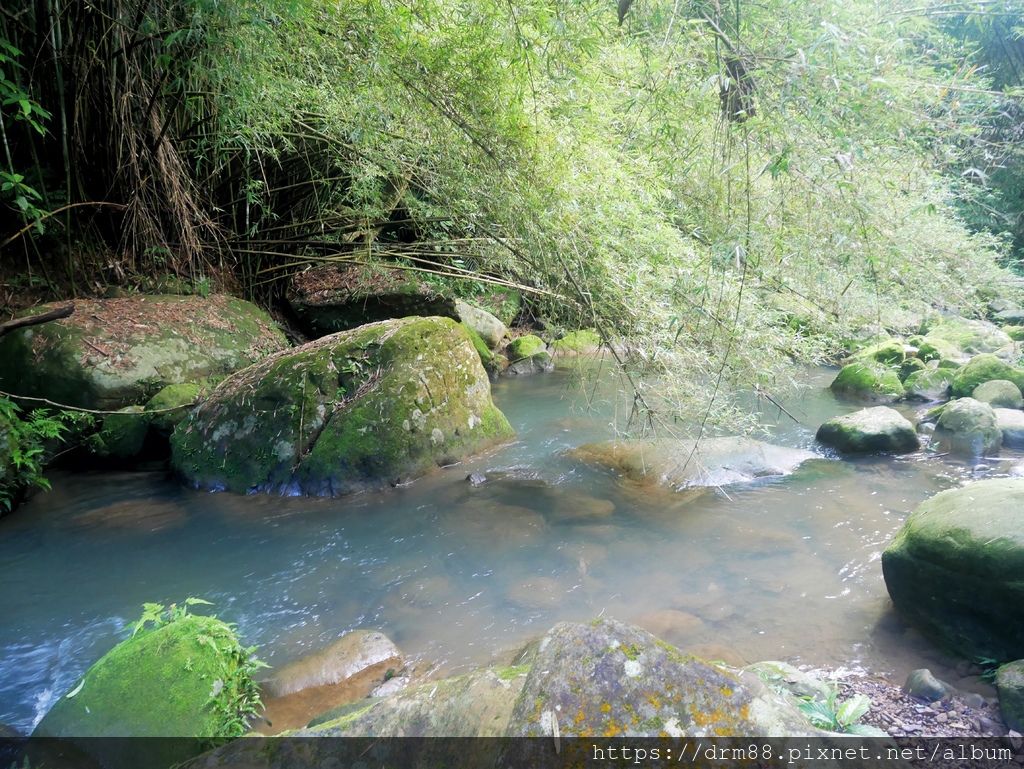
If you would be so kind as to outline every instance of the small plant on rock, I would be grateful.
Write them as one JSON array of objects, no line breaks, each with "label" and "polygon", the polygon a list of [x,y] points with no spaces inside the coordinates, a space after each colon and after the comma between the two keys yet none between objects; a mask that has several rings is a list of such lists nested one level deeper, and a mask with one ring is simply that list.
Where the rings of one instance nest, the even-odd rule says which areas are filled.
[{"label": "small plant on rock", "polygon": [[864,736],[884,736],[884,732],[870,725],[858,723],[871,707],[871,699],[863,694],[857,694],[841,702],[838,698],[838,688],[833,684],[828,687],[828,695],[823,699],[811,697],[803,697],[797,705],[813,726],[832,732]]}]

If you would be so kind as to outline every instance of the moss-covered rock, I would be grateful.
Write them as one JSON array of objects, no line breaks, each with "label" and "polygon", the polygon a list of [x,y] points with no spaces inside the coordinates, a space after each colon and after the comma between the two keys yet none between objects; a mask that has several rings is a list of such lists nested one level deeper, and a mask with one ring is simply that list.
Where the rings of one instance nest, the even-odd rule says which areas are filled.
[{"label": "moss-covered rock", "polygon": [[[288,346],[285,338],[263,311],[248,302],[225,296],[136,296],[128,298],[74,301],[75,313],[68,318],[16,331],[0,338],[0,389],[22,395],[35,396],[78,407],[112,410],[145,402],[164,386],[225,376]],[[44,304],[33,311],[42,312],[54,306]]]},{"label": "moss-covered rock", "polygon": [[939,416],[934,436],[942,449],[956,453],[974,457],[998,451],[1002,443],[1002,433],[997,424],[995,413],[990,406],[970,398],[962,398],[946,405]]},{"label": "moss-covered rock", "polygon": [[1003,331],[1015,342],[1024,341],[1024,325],[1012,325],[1010,326],[1004,326]]},{"label": "moss-covered rock", "polygon": [[449,464],[514,437],[507,420],[491,401],[489,382],[472,342],[458,323],[449,319],[412,317],[375,323],[326,337],[274,356],[223,381],[172,435],[172,464],[179,473],[193,486],[242,492],[279,491],[317,495],[338,495],[370,488],[382,488],[420,476],[438,465]]},{"label": "moss-covered rock", "polygon": [[150,415],[150,425],[152,429],[163,435],[169,436],[177,424],[188,417],[190,409],[197,404],[204,390],[204,386],[197,383],[184,383],[169,385],[162,389],[145,404],[145,409]]},{"label": "moss-covered rock", "polygon": [[88,451],[98,457],[113,459],[129,459],[139,456],[143,451],[149,429],[150,417],[140,405],[126,407],[113,414],[106,415],[103,419],[100,429],[86,440],[85,446]]},{"label": "moss-covered rock", "polygon": [[872,453],[881,452],[904,453],[914,451],[919,447],[919,441],[913,425],[896,410],[884,406],[877,406],[831,419],[820,426],[816,436],[817,440],[844,453]]},{"label": "moss-covered rock", "polygon": [[937,361],[957,361],[961,359],[966,359],[967,356],[963,353],[953,344],[945,340],[924,338],[917,344],[917,357],[924,362]]},{"label": "moss-covered rock", "polygon": [[992,353],[1012,342],[1005,332],[995,325],[986,321],[972,320],[956,317],[949,317],[930,328],[925,340],[944,352],[939,357],[958,357],[949,350],[949,346],[955,349],[960,356],[968,356],[983,353]]},{"label": "moss-covered rock", "polygon": [[945,400],[949,395],[953,379],[955,374],[953,369],[945,368],[931,368],[912,373],[904,383],[906,398],[927,401]]},{"label": "moss-covered rock", "polygon": [[[246,688],[252,682],[244,668],[247,658],[230,627],[215,618],[189,615],[159,627],[142,631],[117,645],[90,668],[82,679],[71,691],[60,698],[38,725],[33,736],[56,737],[147,737],[162,736],[185,737],[220,737],[239,736],[241,729],[232,708],[236,685]],[[181,740],[177,746],[187,754],[199,752],[201,742],[194,740]]]},{"label": "moss-covered rock", "polygon": [[974,399],[987,404],[995,408],[1018,409],[1024,407],[1024,399],[1018,386],[1011,381],[995,379],[984,382],[976,387],[971,395]]},{"label": "moss-covered rock", "polygon": [[898,611],[945,645],[969,659],[989,658],[1003,662],[1024,658],[1024,615],[1016,608],[1024,605],[1024,520],[1020,512],[1024,506],[1024,481],[1017,479],[982,480],[935,496],[918,505],[881,558],[886,586]]},{"label": "moss-covered rock", "polygon": [[1004,309],[996,313],[993,319],[998,323],[1003,326],[1006,331],[1005,326],[1010,325],[1018,325],[1024,323],[1024,309],[1017,307],[1013,307]]},{"label": "moss-covered rock", "polygon": [[898,366],[906,360],[906,346],[902,340],[889,338],[872,344],[856,352],[851,358],[851,362],[880,363],[889,366]]},{"label": "moss-covered rock", "polygon": [[755,674],[726,670],[691,656],[639,629],[605,618],[587,624],[560,623],[543,638],[512,715],[507,734],[514,737],[552,737],[556,729],[562,737],[669,736],[781,736],[820,735],[787,698],[770,690]]},{"label": "moss-covered rock", "polygon": [[509,343],[505,351],[508,361],[508,365],[504,373],[509,376],[521,376],[553,371],[554,365],[552,359],[543,340],[534,335],[524,335],[513,340]]},{"label": "moss-covered rock", "polygon": [[1024,659],[1002,665],[997,671],[995,682],[998,691],[1000,707],[1004,721],[1009,728],[1018,732],[1024,732]]},{"label": "moss-covered rock", "polygon": [[898,371],[898,375],[901,381],[906,385],[906,380],[915,373],[922,371],[928,370],[927,364],[920,359],[915,357],[909,357],[900,364]]},{"label": "moss-covered rock", "polygon": [[1024,389],[1024,369],[1010,364],[991,354],[980,354],[975,356],[957,370],[951,386],[951,391],[954,397],[971,396],[976,388],[982,383],[994,380],[1006,380],[1012,382],[1020,389]]},{"label": "moss-covered rock", "polygon": [[893,402],[902,398],[905,392],[897,371],[878,363],[862,362],[855,362],[844,366],[831,384],[830,389],[839,395],[853,399],[875,402]]},{"label": "moss-covered rock", "polygon": [[571,356],[596,354],[602,351],[602,341],[600,336],[595,330],[587,329],[585,330],[571,331],[551,343],[552,354],[556,356]]}]

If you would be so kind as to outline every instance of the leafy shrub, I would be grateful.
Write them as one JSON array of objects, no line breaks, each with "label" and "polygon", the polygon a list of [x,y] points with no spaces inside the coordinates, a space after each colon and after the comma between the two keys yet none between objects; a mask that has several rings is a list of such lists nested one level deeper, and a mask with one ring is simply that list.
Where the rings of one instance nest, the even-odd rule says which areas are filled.
[{"label": "leafy shrub", "polygon": [[31,411],[23,420],[20,408],[6,397],[0,397],[0,514],[11,511],[19,497],[29,488],[50,489],[50,484],[42,474],[46,441],[60,440],[68,428],[62,416],[54,416],[48,410],[38,409]]}]

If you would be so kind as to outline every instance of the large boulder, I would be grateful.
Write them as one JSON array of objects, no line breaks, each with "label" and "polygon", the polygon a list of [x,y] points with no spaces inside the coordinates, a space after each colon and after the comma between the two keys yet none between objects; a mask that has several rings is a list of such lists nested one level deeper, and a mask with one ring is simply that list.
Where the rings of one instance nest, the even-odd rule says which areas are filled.
[{"label": "large boulder", "polygon": [[765,478],[780,477],[791,474],[804,462],[817,456],[809,451],[778,446],[744,437],[705,438],[696,443],[691,440],[617,440],[586,444],[571,451],[570,455],[589,463],[612,469],[633,483],[659,485],[675,490],[700,487],[716,487],[750,482]]},{"label": "large boulder", "polygon": [[1001,310],[994,315],[994,320],[998,323],[1004,326],[1009,325],[1019,325],[1024,324],[1024,309],[1017,307]]},{"label": "large boulder", "polygon": [[926,343],[930,343],[942,353],[940,357],[950,357],[950,346],[954,348],[964,357],[983,353],[993,353],[1013,343],[1009,336],[997,326],[986,321],[972,320],[956,317],[949,317],[931,327],[924,338]]},{"label": "large boulder", "polygon": [[899,378],[898,371],[883,364],[869,361],[851,363],[844,366],[830,385],[830,389],[838,395],[858,400],[883,403],[893,402],[901,399],[906,392]]},{"label": "large boulder", "polygon": [[1024,447],[1024,410],[997,408],[993,410],[996,420],[996,425],[1001,432],[1003,445],[1016,448]]},{"label": "large boulder", "polygon": [[[244,731],[246,710],[255,705],[255,688],[248,671],[248,655],[229,626],[213,617],[189,615],[157,627],[141,630],[109,651],[87,671],[81,682],[60,698],[38,724],[33,737],[236,737]],[[191,739],[178,746],[186,752],[198,752],[202,743]]]},{"label": "large boulder", "polygon": [[513,737],[552,737],[556,732],[563,737],[624,736],[801,736],[820,735],[787,698],[772,691],[754,674],[731,671],[687,655],[645,631],[607,618],[587,623],[560,623],[540,641],[538,652],[511,717],[508,734]]},{"label": "large boulder", "polygon": [[977,456],[998,451],[1002,443],[1002,433],[997,425],[996,416],[991,407],[972,398],[962,398],[946,405],[939,415],[935,432],[935,437],[943,449],[954,453]]},{"label": "large boulder", "polygon": [[322,338],[274,356],[227,379],[176,429],[172,437],[172,465],[192,486],[241,492],[269,491],[318,495],[338,495],[370,488],[380,488],[416,478],[435,466],[450,464],[515,436],[508,422],[491,400],[489,381],[471,341],[458,323],[449,319],[412,317],[375,323]]},{"label": "large boulder", "polygon": [[1024,399],[1018,386],[1009,380],[990,380],[977,386],[971,395],[974,399],[996,408],[1019,409],[1024,407]]},{"label": "large boulder", "polygon": [[980,481],[935,495],[917,507],[882,556],[882,566],[886,586],[897,610],[946,646],[970,659],[989,658],[1002,662],[1024,658],[1024,615],[1018,609],[1024,602],[1024,515],[1024,481],[1017,479],[996,479]]},{"label": "large boulder", "polygon": [[882,405],[831,419],[820,426],[816,436],[817,440],[844,453],[867,453],[882,452],[903,453],[915,451],[920,445],[914,426],[896,410]]},{"label": "large boulder", "polygon": [[[143,296],[98,300],[75,300],[75,312],[68,318],[19,330],[0,338],[0,389],[22,395],[41,397],[72,406],[108,410],[142,404],[166,385],[222,377],[287,347],[287,340],[265,312],[243,300],[218,295],[205,298],[197,296]],[[40,312],[53,308],[46,304],[34,310]]]},{"label": "large boulder", "polygon": [[945,400],[949,396],[951,385],[955,375],[955,369],[941,368],[929,368],[911,373],[903,383],[907,399],[930,401]]},{"label": "large boulder", "polygon": [[956,370],[951,389],[953,396],[958,397],[971,396],[977,387],[983,383],[995,380],[1004,380],[1012,382],[1020,389],[1024,389],[1024,369],[1007,363],[996,356],[991,354],[980,354],[975,356],[963,366]]}]

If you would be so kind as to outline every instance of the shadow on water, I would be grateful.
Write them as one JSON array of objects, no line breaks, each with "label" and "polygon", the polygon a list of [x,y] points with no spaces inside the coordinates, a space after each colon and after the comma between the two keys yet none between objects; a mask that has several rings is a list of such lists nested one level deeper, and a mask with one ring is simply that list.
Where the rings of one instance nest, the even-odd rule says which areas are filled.
[{"label": "shadow on water", "polygon": [[[637,622],[690,652],[732,662],[779,658],[818,665],[855,666],[900,677],[923,664],[955,680],[950,663],[892,614],[881,575],[879,555],[908,512],[922,499],[962,481],[971,469],[926,456],[813,461],[789,478],[748,487],[680,495],[624,486],[609,474],[582,467],[562,454],[567,448],[610,436],[618,407],[614,386],[580,392],[565,371],[547,377],[498,383],[494,397],[518,431],[517,443],[391,492],[331,500],[209,494],[183,489],[159,473],[55,475],[53,492],[36,497],[16,515],[0,521],[0,618],[0,722],[27,731],[88,666],[114,644],[145,601],[173,601],[192,595],[205,597],[277,666],[327,644],[349,628],[380,627],[407,653],[452,671],[488,661],[563,620],[583,620],[602,614]],[[776,441],[791,446],[813,446],[813,430],[827,417],[854,407],[836,402],[825,388],[831,372],[811,371],[814,386],[785,403],[800,425],[766,403],[762,415]],[[489,482],[475,487],[464,480],[471,471],[485,474]]]}]

